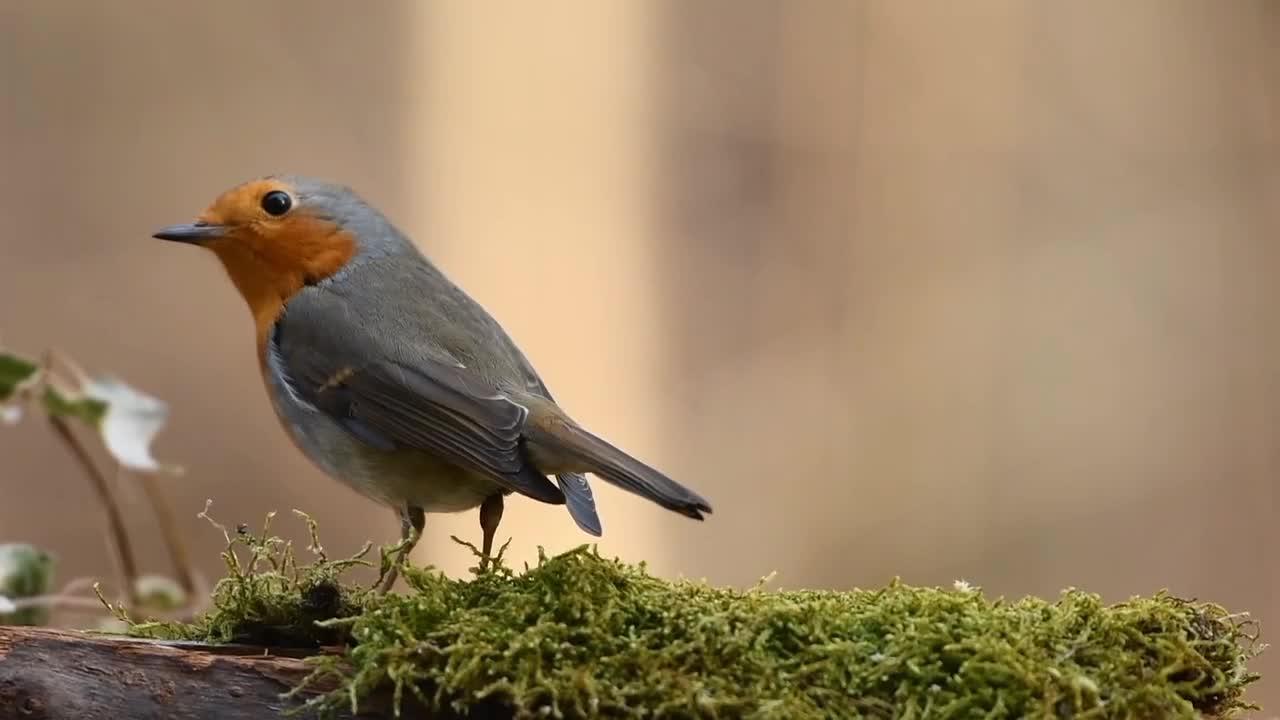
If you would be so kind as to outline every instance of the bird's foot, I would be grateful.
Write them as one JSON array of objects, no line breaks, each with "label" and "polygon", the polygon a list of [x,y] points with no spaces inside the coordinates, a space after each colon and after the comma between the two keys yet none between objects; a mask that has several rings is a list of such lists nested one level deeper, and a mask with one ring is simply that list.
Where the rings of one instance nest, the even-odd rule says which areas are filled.
[{"label": "bird's foot", "polygon": [[504,505],[503,495],[499,492],[488,497],[480,507],[480,523],[483,535],[480,568],[481,572],[487,570],[492,561],[492,547],[495,534],[503,513]]},{"label": "bird's foot", "polygon": [[399,543],[389,549],[383,549],[381,556],[381,574],[376,586],[377,595],[385,595],[395,583],[402,565],[407,565],[410,553],[420,539],[425,523],[425,517],[421,509],[409,507],[401,512],[402,526],[402,537]]},{"label": "bird's foot", "polygon": [[412,546],[411,538],[404,538],[395,545],[388,549],[384,548],[382,552],[381,573],[376,585],[377,593],[381,595],[387,593],[398,579],[400,567],[408,562],[408,553]]}]

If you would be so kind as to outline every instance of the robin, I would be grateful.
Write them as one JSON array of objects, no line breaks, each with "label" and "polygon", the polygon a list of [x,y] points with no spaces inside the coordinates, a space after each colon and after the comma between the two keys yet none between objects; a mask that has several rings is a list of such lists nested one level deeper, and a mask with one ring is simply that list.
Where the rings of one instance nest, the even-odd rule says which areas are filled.
[{"label": "robin", "polygon": [[534,368],[496,320],[442,272],[380,212],[347,187],[314,178],[279,175],[252,180],[225,191],[192,223],[164,227],[152,237],[206,247],[216,255],[251,311],[255,323],[258,359],[268,396],[284,428],[306,457],[329,475],[398,512],[402,537],[395,563],[379,584],[380,593],[389,590],[424,528],[426,513],[454,513],[479,508],[483,558],[489,558],[506,496],[515,493],[548,504],[564,504],[580,529],[596,537],[603,532],[585,472],[687,517],[700,520],[712,510],[704,498],[583,428],[559,407]]}]

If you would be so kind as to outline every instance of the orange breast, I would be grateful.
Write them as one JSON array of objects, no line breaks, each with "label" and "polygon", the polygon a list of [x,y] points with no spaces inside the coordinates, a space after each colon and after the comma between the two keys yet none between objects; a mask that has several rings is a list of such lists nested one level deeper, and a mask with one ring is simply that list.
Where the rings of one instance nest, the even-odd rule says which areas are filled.
[{"label": "orange breast", "polygon": [[352,234],[327,221],[302,215],[268,225],[250,228],[210,245],[221,261],[229,276],[248,305],[255,321],[259,361],[263,364],[270,331],[291,298],[308,285],[319,282],[334,275],[355,256],[357,245]]}]

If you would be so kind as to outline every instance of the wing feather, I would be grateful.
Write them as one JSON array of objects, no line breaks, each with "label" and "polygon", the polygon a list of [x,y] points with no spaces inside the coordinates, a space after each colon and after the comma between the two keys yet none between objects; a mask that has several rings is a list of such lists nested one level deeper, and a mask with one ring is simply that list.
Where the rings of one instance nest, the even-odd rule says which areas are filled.
[{"label": "wing feather", "polygon": [[357,328],[336,326],[331,320],[318,327],[314,320],[319,314],[291,304],[288,312],[278,321],[272,338],[273,348],[299,397],[334,418],[360,441],[382,450],[407,448],[429,453],[489,478],[505,488],[551,504],[565,503],[565,493],[527,462],[520,444],[528,409],[506,397],[458,363],[425,356],[410,363],[392,358],[362,359],[371,346],[360,352],[357,343],[370,340]]}]

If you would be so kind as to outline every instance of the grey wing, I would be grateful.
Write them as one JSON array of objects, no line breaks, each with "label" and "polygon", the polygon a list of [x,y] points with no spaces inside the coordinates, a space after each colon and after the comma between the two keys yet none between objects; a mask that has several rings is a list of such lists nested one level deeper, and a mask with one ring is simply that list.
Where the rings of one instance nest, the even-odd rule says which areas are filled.
[{"label": "grey wing", "polygon": [[406,359],[385,350],[386,341],[335,305],[344,302],[341,298],[328,298],[320,291],[307,291],[294,298],[276,326],[273,337],[277,357],[297,396],[331,417],[361,441],[382,450],[413,449],[426,452],[484,476],[507,489],[547,503],[566,503],[566,494],[528,463],[519,444],[528,411],[444,355]]}]

